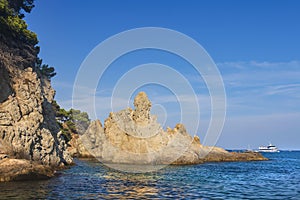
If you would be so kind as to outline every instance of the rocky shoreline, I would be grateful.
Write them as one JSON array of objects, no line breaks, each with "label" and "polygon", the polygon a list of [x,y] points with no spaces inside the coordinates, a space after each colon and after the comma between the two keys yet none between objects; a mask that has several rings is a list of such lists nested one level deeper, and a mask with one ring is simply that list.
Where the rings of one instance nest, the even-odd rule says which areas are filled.
[{"label": "rocky shoreline", "polygon": [[53,177],[55,174],[56,170],[52,167],[36,163],[25,159],[20,159],[7,158],[0,160],[0,182],[13,181],[35,180],[39,180],[46,179]]},{"label": "rocky shoreline", "polygon": [[[92,122],[83,135],[74,134],[69,144],[60,125],[56,119],[56,114],[53,107],[55,91],[51,86],[50,78],[55,75],[54,68],[44,64],[38,56],[39,51],[38,42],[36,34],[28,30],[26,22],[22,19],[23,11],[19,8],[5,0],[1,4],[1,13],[6,14],[0,16],[1,31],[0,36],[0,168],[0,181],[35,180],[53,177],[56,171],[72,164],[73,160],[72,156],[83,157],[95,157],[105,163],[140,164],[197,164],[205,162],[236,161],[266,160],[261,154],[251,153],[231,153],[216,147],[206,147],[200,144],[200,140],[197,136],[193,137],[188,134],[183,124],[177,124],[173,129],[169,128],[165,130],[158,124],[155,116],[150,113],[151,103],[146,94],[142,92],[137,95],[134,102],[134,109],[128,108],[116,113],[111,113],[102,126],[101,122],[97,120]],[[30,5],[25,11],[30,13]],[[11,24],[13,18],[15,25]]]},{"label": "rocky shoreline", "polygon": [[[174,129],[168,128],[165,132],[156,121],[156,117],[150,114],[151,103],[145,93],[140,92],[135,99],[135,110],[129,108],[116,113],[110,113],[109,117],[105,120],[104,128],[99,120],[93,121],[83,135],[73,134],[68,146],[65,151],[73,157],[82,158],[96,158],[103,163],[133,165],[169,165],[185,165],[200,164],[208,162],[225,162],[248,161],[261,161],[268,160],[259,153],[253,152],[243,152],[245,153],[230,152],[218,147],[213,147],[203,146],[197,136],[191,137],[182,124],[177,124]],[[11,145],[3,144],[3,140],[0,144],[0,182],[9,181],[32,180],[46,179],[54,176],[57,170],[63,169],[66,165],[51,165],[29,159],[18,158]],[[147,134],[151,134],[148,138]],[[124,127],[125,123],[128,126]]]},{"label": "rocky shoreline", "polygon": [[61,170],[66,168],[67,167],[63,165],[59,166],[54,166],[43,164],[40,162],[22,158],[17,158],[19,157],[14,156],[9,148],[3,148],[3,146],[0,142],[0,182],[15,181],[38,180],[48,179],[54,176],[58,170]]}]

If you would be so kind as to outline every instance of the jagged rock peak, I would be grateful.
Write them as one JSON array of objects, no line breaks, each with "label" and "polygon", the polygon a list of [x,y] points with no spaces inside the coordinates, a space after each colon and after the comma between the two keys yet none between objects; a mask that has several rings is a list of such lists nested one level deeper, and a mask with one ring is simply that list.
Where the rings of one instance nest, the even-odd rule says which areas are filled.
[{"label": "jagged rock peak", "polygon": [[133,113],[133,117],[132,117],[135,122],[140,125],[145,125],[149,123],[150,119],[150,115],[151,103],[146,93],[145,92],[141,92],[139,93],[138,93],[134,100],[134,103],[135,109]]}]

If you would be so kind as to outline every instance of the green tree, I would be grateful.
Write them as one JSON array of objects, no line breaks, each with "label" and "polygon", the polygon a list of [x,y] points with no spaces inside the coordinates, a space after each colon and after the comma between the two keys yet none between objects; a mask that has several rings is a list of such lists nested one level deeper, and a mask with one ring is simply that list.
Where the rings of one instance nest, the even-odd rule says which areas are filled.
[{"label": "green tree", "polygon": [[30,13],[32,9],[34,6],[34,0],[8,0],[8,1],[10,8],[12,8],[15,14],[16,15],[17,15],[21,18],[25,17],[24,16],[24,14],[20,12],[22,11],[22,10],[27,13]]},{"label": "green tree", "polygon": [[49,65],[45,64],[43,64],[40,69],[42,74],[48,78],[49,80],[56,75],[56,73],[54,67],[49,67]]},{"label": "green tree", "polygon": [[60,108],[60,107],[55,100],[53,100],[52,105],[53,109],[55,112],[57,121],[60,121],[58,122],[63,123],[69,120],[69,112],[62,108]]},{"label": "green tree", "polygon": [[21,12],[25,12],[29,13],[34,6],[33,4],[33,0],[0,0],[0,28],[1,34],[7,35],[15,38],[32,45],[36,45],[38,43],[37,36],[35,33],[27,29],[27,25],[25,21],[23,19],[25,14]]},{"label": "green tree", "polygon": [[49,65],[45,64],[43,64],[43,60],[39,58],[37,58],[35,65],[35,69],[40,71],[42,75],[48,78],[49,80],[57,74],[55,71],[55,68],[53,67],[49,67]]},{"label": "green tree", "polygon": [[[26,22],[23,20],[24,16],[24,12],[29,14],[34,6],[34,0],[0,0],[0,36],[4,36],[5,40],[14,40],[18,42],[21,41],[21,43],[29,44],[35,48],[38,54],[39,51],[39,47],[35,45],[38,43],[37,35],[29,30],[28,30]],[[36,60],[35,69],[40,71],[42,75],[48,78],[49,80],[56,75],[54,67],[42,63],[42,59],[38,58]]]},{"label": "green tree", "polygon": [[56,101],[53,101],[52,104],[53,110],[55,111],[57,123],[59,124],[61,130],[64,137],[67,142],[71,139],[73,133],[74,134],[83,134],[86,130],[90,124],[90,120],[88,114],[79,110],[73,109],[69,109],[71,110],[67,111],[59,106]]},{"label": "green tree", "polygon": [[79,134],[83,134],[88,127],[90,123],[90,120],[88,114],[85,112],[81,112],[80,110],[70,109],[69,113],[70,115],[70,121],[74,124],[76,128],[76,132]]}]

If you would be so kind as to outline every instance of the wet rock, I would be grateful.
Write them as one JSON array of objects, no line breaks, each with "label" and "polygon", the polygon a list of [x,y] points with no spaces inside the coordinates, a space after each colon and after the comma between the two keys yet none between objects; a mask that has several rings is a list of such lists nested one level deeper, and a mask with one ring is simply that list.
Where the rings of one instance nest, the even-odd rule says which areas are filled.
[{"label": "wet rock", "polygon": [[55,172],[56,171],[52,168],[48,166],[43,165],[31,162],[31,161],[23,159],[14,159],[6,158],[1,160],[0,161],[0,182],[11,181],[18,181],[31,180],[46,179],[54,176]]}]

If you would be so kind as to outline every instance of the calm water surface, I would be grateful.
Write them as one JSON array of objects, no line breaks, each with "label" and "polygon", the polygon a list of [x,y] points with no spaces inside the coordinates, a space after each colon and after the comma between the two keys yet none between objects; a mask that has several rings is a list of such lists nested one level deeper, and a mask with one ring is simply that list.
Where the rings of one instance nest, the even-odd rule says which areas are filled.
[{"label": "calm water surface", "polygon": [[108,168],[95,161],[89,160],[76,160],[77,165],[69,169],[64,171],[58,176],[46,181],[35,181],[4,183],[0,183],[0,199],[103,199],[134,198],[138,199],[173,198],[179,199],[183,198],[190,199],[294,199],[300,199],[300,152],[292,152],[266,153],[265,156],[271,159],[270,161],[256,162],[214,163],[208,163],[200,165],[188,166],[171,166],[154,173],[138,174],[131,174],[118,172]]}]

